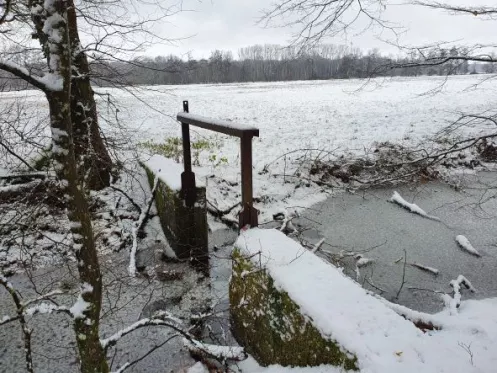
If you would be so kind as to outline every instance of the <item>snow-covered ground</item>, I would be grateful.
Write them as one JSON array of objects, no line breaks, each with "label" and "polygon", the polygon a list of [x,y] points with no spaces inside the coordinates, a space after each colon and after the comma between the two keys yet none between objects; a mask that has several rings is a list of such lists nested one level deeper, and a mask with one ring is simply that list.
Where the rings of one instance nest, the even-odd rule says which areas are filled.
[{"label": "snow-covered ground", "polygon": [[[180,127],[175,118],[177,112],[182,111],[182,100],[189,100],[191,113],[258,127],[261,137],[254,139],[254,193],[267,203],[258,207],[263,210],[262,221],[271,216],[272,210],[287,206],[309,205],[323,199],[325,195],[317,188],[295,188],[296,179],[282,176],[294,173],[302,161],[330,156],[334,158],[359,156],[373,152],[377,143],[390,142],[410,147],[422,144],[428,148],[434,146],[426,140],[459,117],[460,112],[481,113],[490,109],[497,99],[497,92],[489,81],[482,83],[484,76],[457,76],[448,78],[436,77],[377,79],[365,84],[364,80],[345,80],[211,85],[163,86],[144,87],[130,90],[97,88],[102,127],[110,137],[126,136],[127,144],[148,141],[160,142],[171,136],[181,136]],[[238,139],[195,128],[193,138],[208,138],[216,142],[215,148],[201,153],[200,160],[205,169],[196,171],[199,177],[215,174],[233,184],[240,180]],[[17,97],[28,110],[29,127],[47,113],[43,94],[33,91],[1,93],[0,104],[7,106]],[[222,209],[232,206],[237,198],[227,198],[226,193],[213,192],[211,187],[211,198]],[[228,163],[217,165],[207,158],[214,154],[217,160],[224,156]],[[235,186],[228,194],[237,196],[239,186]],[[220,188],[214,179],[209,184]],[[477,128],[463,131],[481,131]],[[474,87],[476,83],[481,83],[475,91]],[[116,128],[116,119],[121,126]]]}]

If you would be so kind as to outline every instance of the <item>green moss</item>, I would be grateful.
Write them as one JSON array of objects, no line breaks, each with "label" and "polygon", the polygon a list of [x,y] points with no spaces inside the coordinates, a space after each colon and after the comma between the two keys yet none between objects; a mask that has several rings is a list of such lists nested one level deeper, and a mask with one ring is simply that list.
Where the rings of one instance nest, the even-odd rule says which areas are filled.
[{"label": "green moss", "polygon": [[[183,153],[182,139],[178,137],[168,137],[162,142],[147,141],[139,144],[139,146],[150,151],[155,154],[161,155],[165,157],[174,159],[178,162],[182,159]],[[207,152],[212,153],[209,157],[209,162],[214,166],[218,166],[227,163],[228,161],[226,157],[221,157],[217,162],[217,155],[212,152],[218,150],[221,146],[221,142],[208,139],[199,139],[199,140],[191,142],[192,156],[194,165],[200,165],[200,154],[203,152]]]},{"label": "green moss", "polygon": [[276,289],[273,280],[264,269],[257,268],[250,260],[243,257],[237,248],[233,254],[233,274],[230,284],[230,299],[232,320],[235,334],[240,343],[263,365],[279,364],[285,366],[315,366],[326,364],[341,366],[349,370],[357,370],[357,358],[343,350],[336,341],[331,338],[325,338],[312,324],[311,320],[301,314],[299,306],[291,299],[287,293]]},{"label": "green moss", "polygon": [[[206,202],[206,193],[205,188],[196,187],[196,203],[194,207],[187,207],[181,197],[181,192],[170,189],[164,182],[159,181],[155,198],[156,205],[163,231],[168,241],[178,258],[183,259],[188,259],[192,265],[207,274],[208,268],[208,236]],[[149,183],[153,187],[155,176],[143,163],[142,165],[146,171]]]}]

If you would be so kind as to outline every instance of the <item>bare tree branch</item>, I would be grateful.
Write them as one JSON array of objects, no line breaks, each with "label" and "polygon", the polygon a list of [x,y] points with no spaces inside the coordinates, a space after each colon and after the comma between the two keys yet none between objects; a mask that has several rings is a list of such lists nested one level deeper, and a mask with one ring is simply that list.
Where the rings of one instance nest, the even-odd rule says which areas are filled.
[{"label": "bare tree branch", "polygon": [[425,7],[430,8],[448,11],[452,14],[469,14],[475,16],[485,16],[491,18],[497,15],[497,8],[493,7],[483,6],[459,6],[447,4],[447,3],[436,2],[414,1],[413,4]]}]

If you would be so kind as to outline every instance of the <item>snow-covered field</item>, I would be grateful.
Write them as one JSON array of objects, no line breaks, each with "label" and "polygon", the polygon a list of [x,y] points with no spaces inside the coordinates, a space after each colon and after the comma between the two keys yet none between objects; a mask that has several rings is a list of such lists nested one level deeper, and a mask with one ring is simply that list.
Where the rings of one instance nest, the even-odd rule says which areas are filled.
[{"label": "snow-covered field", "polygon": [[[258,206],[263,212],[293,205],[308,205],[323,198],[323,194],[316,188],[295,190],[295,179],[281,177],[293,173],[301,160],[324,155],[354,157],[372,153],[377,143],[386,141],[410,147],[422,144],[429,149],[433,145],[426,140],[459,117],[460,112],[482,113],[490,109],[497,99],[497,90],[493,89],[491,82],[483,82],[486,76],[455,76],[448,79],[437,77],[378,79],[366,83],[362,80],[342,80],[326,81],[144,87],[128,91],[109,88],[98,88],[101,123],[108,136],[126,136],[126,144],[146,141],[160,142],[170,136],[181,136],[179,123],[175,120],[176,113],[182,110],[182,100],[189,100],[191,113],[255,126],[260,129],[260,138],[254,139],[254,194],[266,202],[266,206]],[[198,177],[214,174],[233,183],[239,182],[239,145],[237,139],[194,128],[193,138],[208,138],[216,142],[216,148],[201,153],[200,160],[204,168],[196,170]],[[0,105],[6,106],[18,97],[28,109],[29,127],[47,112],[43,94],[33,91],[7,93],[0,95]],[[229,194],[208,191],[214,201],[222,210],[237,201],[238,185]],[[215,155],[217,160],[224,156],[228,162],[214,167],[216,162],[207,160],[210,155]],[[269,163],[268,173],[259,175]],[[463,131],[480,131],[480,127]],[[4,161],[13,162],[8,156]],[[309,153],[303,149],[315,149]],[[121,126],[116,128],[116,119]],[[263,214],[262,219],[271,216]]]}]

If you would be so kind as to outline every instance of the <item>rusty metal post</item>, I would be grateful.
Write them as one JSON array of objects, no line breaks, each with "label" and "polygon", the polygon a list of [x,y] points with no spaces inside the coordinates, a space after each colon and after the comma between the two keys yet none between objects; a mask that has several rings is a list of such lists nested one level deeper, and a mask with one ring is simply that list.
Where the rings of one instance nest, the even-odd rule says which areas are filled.
[{"label": "rusty metal post", "polygon": [[252,227],[258,227],[258,211],[253,206],[253,191],[252,168],[252,135],[244,134],[241,138],[241,166],[242,188],[242,210],[239,217],[239,225],[240,229],[248,225]]},{"label": "rusty metal post", "polygon": [[[181,175],[182,189],[182,196],[185,201],[187,206],[191,207],[195,204],[196,196],[195,174],[192,172],[191,157],[190,133],[188,124],[182,122],[182,135],[183,149],[184,171]],[[189,106],[188,101],[183,101],[183,108],[184,112],[189,113]]]}]

